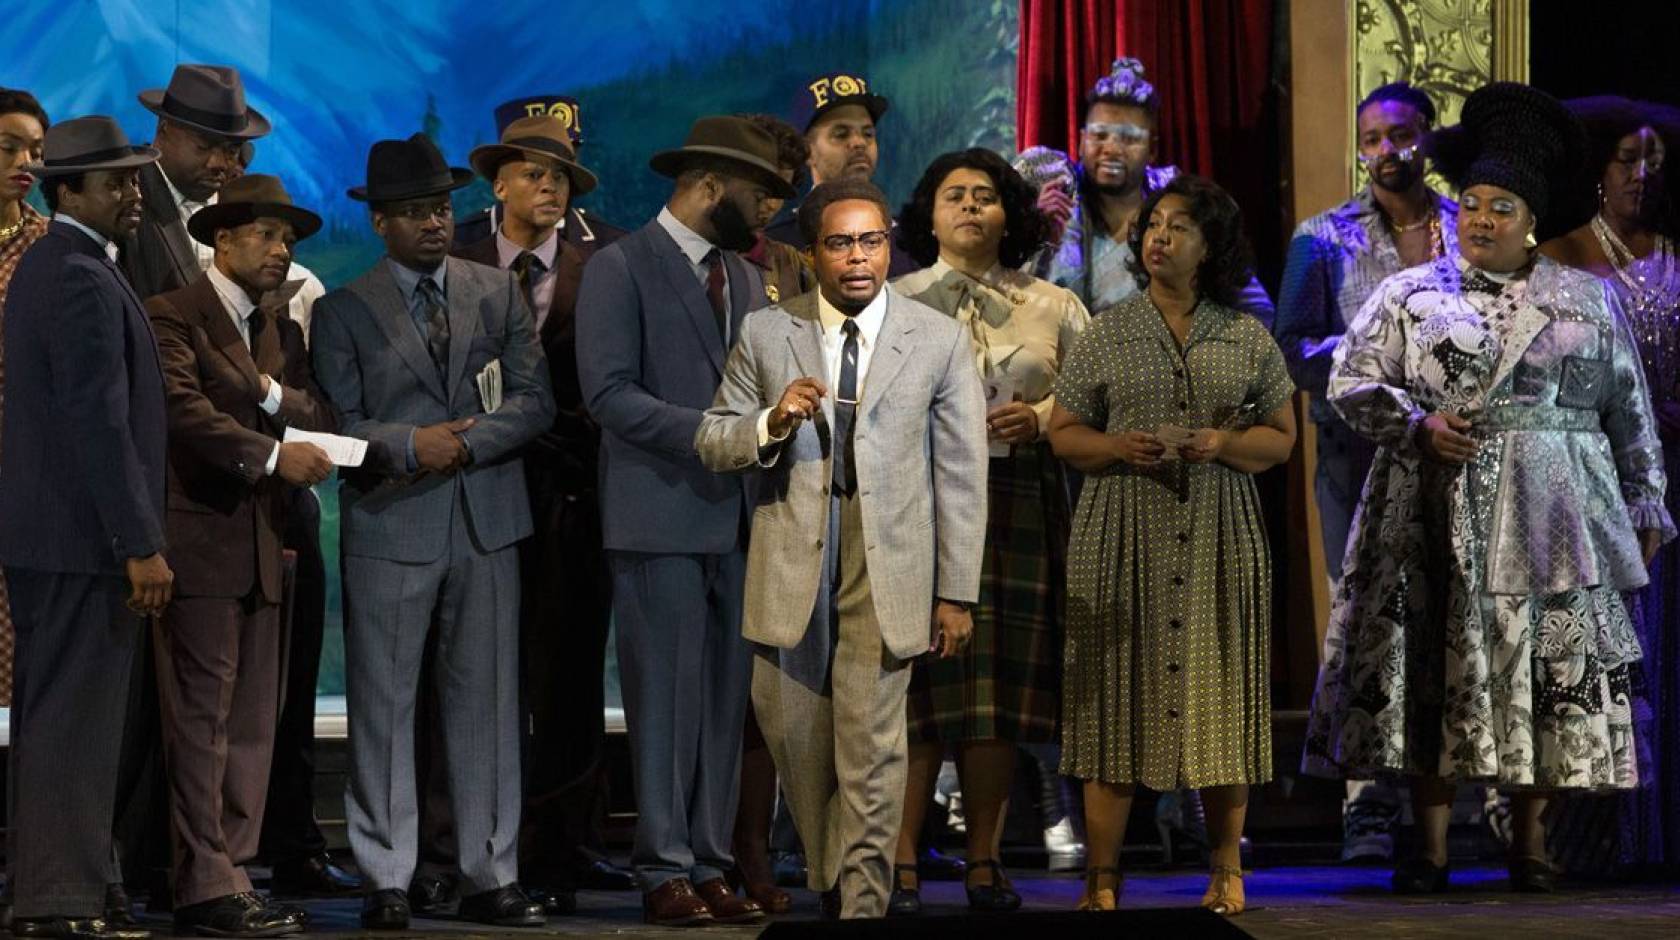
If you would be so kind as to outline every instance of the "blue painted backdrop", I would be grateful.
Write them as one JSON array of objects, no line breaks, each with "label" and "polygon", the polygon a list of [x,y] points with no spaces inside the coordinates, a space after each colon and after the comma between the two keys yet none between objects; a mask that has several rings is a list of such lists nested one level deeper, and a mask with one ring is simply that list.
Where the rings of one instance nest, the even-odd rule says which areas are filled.
[{"label": "blue painted backdrop", "polygon": [[[645,167],[648,154],[680,143],[690,121],[702,114],[745,110],[785,114],[805,78],[835,68],[861,73],[893,103],[881,126],[881,169],[876,178],[896,201],[905,199],[924,165],[942,151],[979,144],[1007,153],[1013,141],[1016,0],[491,0],[472,3],[440,0],[9,0],[0,39],[0,85],[26,88],[38,95],[54,120],[96,112],[115,116],[135,141],[150,140],[156,120],[135,101],[138,90],[163,86],[176,62],[230,63],[241,70],[250,102],[274,121],[275,132],[258,142],[254,171],[279,174],[296,200],[328,217],[326,230],[300,247],[299,258],[333,287],[360,272],[379,255],[362,207],[343,193],[362,180],[369,143],[425,130],[459,166],[472,146],[494,139],[492,108],[499,102],[530,93],[567,93],[581,100],[582,161],[600,175],[602,187],[581,203],[604,218],[630,228],[652,217],[670,185]],[[324,694],[342,690],[334,583],[329,642],[320,683]],[[328,492],[323,536],[336,583],[336,511]],[[482,182],[458,195],[458,213],[489,204]]]}]

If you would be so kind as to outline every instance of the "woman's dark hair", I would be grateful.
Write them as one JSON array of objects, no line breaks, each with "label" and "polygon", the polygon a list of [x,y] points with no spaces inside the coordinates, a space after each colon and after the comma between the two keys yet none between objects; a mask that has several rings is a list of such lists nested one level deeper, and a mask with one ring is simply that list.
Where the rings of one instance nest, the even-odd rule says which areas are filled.
[{"label": "woman's dark hair", "polygon": [[879,188],[867,180],[847,178],[821,183],[812,189],[800,206],[796,217],[804,240],[814,249],[822,236],[822,218],[827,208],[834,203],[851,200],[868,201],[878,206],[884,224],[890,229],[892,223],[891,210],[886,198]]},{"label": "woman's dark hair", "polygon": [[[1570,190],[1568,199],[1554,198],[1553,219],[1541,220],[1548,235],[1562,234],[1587,223],[1599,209],[1598,189],[1622,139],[1646,126],[1651,127],[1671,152],[1680,148],[1680,111],[1668,106],[1608,95],[1568,100],[1564,105],[1582,122],[1587,138],[1587,156],[1579,179]],[[1657,200],[1657,212],[1653,222],[1658,232],[1680,238],[1680,219],[1669,184],[1668,165],[1666,161],[1661,169],[1652,171],[1654,186],[1648,185],[1649,195]],[[1670,158],[1680,157],[1672,152]]]},{"label": "woman's dark hair", "polygon": [[933,230],[932,212],[939,188],[951,173],[959,169],[971,169],[987,174],[997,190],[1005,215],[1004,235],[999,247],[999,262],[1007,268],[1018,268],[1042,246],[1047,236],[1046,225],[1037,207],[1037,190],[1028,183],[998,154],[981,147],[941,154],[927,167],[901,212],[899,221],[901,245],[912,258],[924,266],[934,264],[940,249]]},{"label": "woman's dark hair", "polygon": [[0,114],[19,113],[28,114],[36,118],[44,130],[51,126],[47,114],[37,99],[29,91],[0,87]]},{"label": "woman's dark hair", "polygon": [[793,170],[793,183],[797,186],[808,170],[810,147],[804,137],[785,121],[772,115],[759,113],[744,113],[737,115],[770,134],[775,140],[777,147],[777,163],[780,168]]},{"label": "woman's dark hair", "polygon": [[1413,107],[1423,119],[1425,128],[1433,128],[1437,118],[1437,112],[1434,103],[1426,93],[1406,82],[1400,81],[1382,85],[1373,90],[1360,101],[1356,109],[1356,118],[1370,105],[1377,102],[1392,101]]},{"label": "woman's dark hair", "polygon": [[1228,193],[1209,179],[1182,173],[1163,187],[1147,196],[1140,209],[1129,242],[1133,258],[1127,263],[1141,289],[1147,287],[1150,278],[1143,264],[1143,242],[1150,217],[1162,199],[1174,194],[1188,201],[1190,216],[1199,228],[1206,247],[1206,254],[1196,273],[1195,286],[1200,295],[1230,307],[1252,279],[1252,253],[1244,233],[1241,209]]}]

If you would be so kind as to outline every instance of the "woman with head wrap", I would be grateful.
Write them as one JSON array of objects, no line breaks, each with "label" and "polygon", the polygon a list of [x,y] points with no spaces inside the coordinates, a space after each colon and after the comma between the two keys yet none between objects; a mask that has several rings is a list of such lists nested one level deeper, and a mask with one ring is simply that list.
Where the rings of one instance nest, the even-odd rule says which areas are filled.
[{"label": "woman with head wrap", "polygon": [[1468,97],[1459,126],[1436,133],[1434,164],[1461,191],[1458,253],[1387,277],[1350,325],[1334,357],[1327,396],[1349,425],[1378,444],[1333,608],[1303,762],[1310,773],[1408,776],[1420,833],[1418,856],[1398,865],[1392,883],[1398,893],[1444,892],[1448,882],[1446,831],[1456,784],[1483,781],[1513,793],[1512,889],[1551,891],[1556,876],[1546,857],[1543,811],[1556,790],[1623,790],[1637,783],[1629,709],[1629,668],[1642,654],[1620,592],[1644,586],[1648,559],[1676,531],[1665,504],[1662,455],[1636,346],[1616,296],[1596,278],[1535,253],[1534,233],[1583,159],[1581,126],[1558,101],[1528,86],[1496,82]]}]

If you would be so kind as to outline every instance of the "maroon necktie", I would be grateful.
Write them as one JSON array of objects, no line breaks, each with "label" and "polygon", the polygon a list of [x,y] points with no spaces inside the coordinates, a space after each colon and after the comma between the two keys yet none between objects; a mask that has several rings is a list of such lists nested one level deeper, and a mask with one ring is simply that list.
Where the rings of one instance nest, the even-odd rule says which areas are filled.
[{"label": "maroon necktie", "polygon": [[726,305],[724,292],[725,286],[725,274],[721,254],[715,247],[704,258],[707,268],[706,290],[708,299],[712,308],[721,340],[727,345],[728,338]]}]

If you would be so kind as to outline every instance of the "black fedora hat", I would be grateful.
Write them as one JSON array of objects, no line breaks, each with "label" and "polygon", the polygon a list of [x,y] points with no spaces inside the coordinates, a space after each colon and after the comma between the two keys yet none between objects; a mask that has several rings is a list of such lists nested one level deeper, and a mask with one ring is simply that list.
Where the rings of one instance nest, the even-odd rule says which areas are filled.
[{"label": "black fedora hat", "polygon": [[215,230],[243,225],[261,218],[279,218],[291,224],[297,239],[301,240],[315,234],[321,227],[323,219],[315,213],[294,205],[278,177],[262,174],[246,174],[227,183],[217,194],[217,202],[199,209],[187,221],[188,234],[201,243],[214,246]]},{"label": "black fedora hat", "polygon": [[695,155],[703,155],[723,159],[732,163],[742,176],[760,184],[775,197],[787,199],[795,195],[795,188],[778,173],[778,149],[774,136],[744,118],[732,116],[707,116],[695,121],[682,148],[656,153],[649,162],[651,168],[662,175],[673,178],[679,175]]},{"label": "black fedora hat", "polygon": [[96,171],[132,169],[154,162],[160,157],[158,151],[150,147],[132,146],[115,120],[107,116],[95,115],[64,120],[50,127],[44,137],[42,162],[23,167],[30,174],[42,179]]},{"label": "black fedora hat", "polygon": [[405,140],[379,140],[369,150],[366,185],[350,188],[347,193],[351,199],[368,202],[392,202],[449,192],[467,185],[473,180],[473,173],[467,169],[449,166],[440,150],[425,133],[415,133]]},{"label": "black fedora hat", "polygon": [[260,113],[247,105],[241,78],[237,70],[228,66],[183,64],[176,67],[167,88],[142,91],[138,96],[140,103],[158,116],[194,129],[227,138],[248,139],[264,136],[271,131],[270,122]]},{"label": "black fedora hat", "polygon": [[476,147],[469,155],[469,162],[479,175],[493,181],[500,165],[510,160],[527,159],[530,154],[558,162],[567,174],[573,195],[584,195],[596,187],[597,179],[593,173],[578,163],[570,140],[569,127],[558,116],[539,115],[516,119],[502,131],[499,143]]}]

